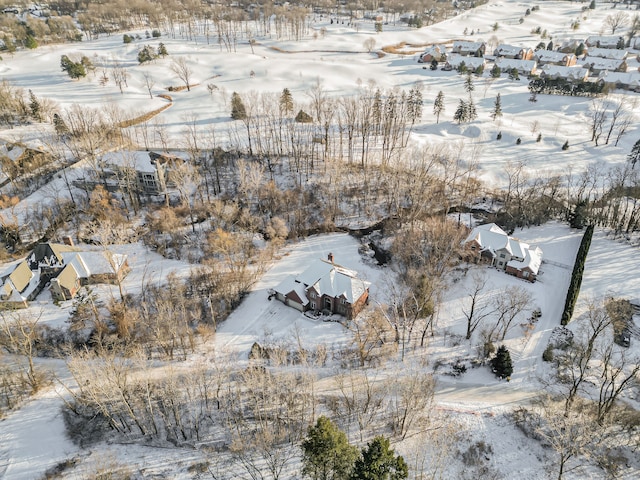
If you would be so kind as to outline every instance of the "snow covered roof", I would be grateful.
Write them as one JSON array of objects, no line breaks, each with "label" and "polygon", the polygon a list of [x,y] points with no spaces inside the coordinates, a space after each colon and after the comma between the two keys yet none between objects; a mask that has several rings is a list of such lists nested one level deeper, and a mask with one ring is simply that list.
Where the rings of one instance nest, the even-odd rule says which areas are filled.
[{"label": "snow covered roof", "polygon": [[507,249],[511,253],[511,247],[508,234],[495,223],[491,223],[475,227],[464,242],[465,243],[473,241],[477,242],[480,246],[482,250],[488,249],[494,252],[503,249]]},{"label": "snow covered roof", "polygon": [[535,51],[535,57],[539,63],[564,63],[568,61],[572,57],[575,55],[556,51],[546,50],[541,50]]},{"label": "snow covered roof", "polygon": [[603,80],[604,82],[619,85],[624,85],[633,89],[640,89],[640,71],[618,72],[614,72],[604,71],[600,73],[599,78]]},{"label": "snow covered roof", "polygon": [[615,59],[589,56],[580,62],[585,68],[590,68],[593,70],[614,70],[623,69],[625,64],[625,60],[621,59]]},{"label": "snow covered roof", "polygon": [[627,58],[628,52],[625,50],[600,48],[596,47],[588,48],[588,56],[591,57],[609,58],[610,59],[623,60]]},{"label": "snow covered roof", "polygon": [[453,41],[453,51],[459,52],[461,51],[470,52],[474,52],[476,51],[485,45],[484,42],[459,41],[458,41]]},{"label": "snow covered roof", "polygon": [[109,252],[65,252],[63,255],[63,264],[72,266],[78,274],[80,278],[88,278],[93,275],[113,274],[120,270],[126,260],[126,255],[116,254]]},{"label": "snow covered roof", "polygon": [[528,50],[528,48],[524,47],[517,46],[505,44],[500,44],[494,51],[494,56],[515,56],[520,54],[524,50]]},{"label": "snow covered roof", "polygon": [[527,267],[535,275],[537,275],[542,261],[543,250],[539,247],[535,247],[533,248],[527,248],[525,252],[524,260],[520,261],[515,259],[508,262],[507,265],[521,270]]},{"label": "snow covered roof", "polygon": [[594,35],[588,37],[585,42],[589,47],[594,46],[602,48],[616,48],[621,39],[624,41],[623,37],[614,35],[608,36],[602,36]]},{"label": "snow covered roof", "polygon": [[454,69],[459,67],[463,63],[468,67],[474,69],[480,66],[485,65],[485,58],[481,57],[473,57],[465,56],[457,54],[450,54],[447,59],[447,64],[454,68]]},{"label": "snow covered roof", "polygon": [[535,60],[525,60],[505,58],[497,58],[495,63],[503,72],[507,70],[517,69],[520,72],[532,72],[536,69],[537,63]]},{"label": "snow covered roof", "polygon": [[305,270],[297,276],[289,276],[273,290],[279,294],[286,295],[293,291],[303,300],[303,305],[307,305],[306,289],[312,287],[321,295],[327,295],[333,297],[338,297],[343,296],[350,303],[355,303],[369,287],[370,283],[357,278],[357,273],[334,263],[320,259],[317,259]]},{"label": "snow covered roof", "polygon": [[103,155],[102,161],[105,165],[122,168],[132,168],[138,172],[149,173],[153,173],[157,170],[148,151],[118,151],[114,152],[109,152]]},{"label": "snow covered roof", "polygon": [[4,144],[0,146],[0,156],[6,157],[10,159],[10,160],[14,162],[18,160],[25,152],[25,148],[21,147],[22,146],[8,144]]},{"label": "snow covered roof", "polygon": [[589,75],[589,69],[577,66],[578,67],[573,67],[554,65],[544,65],[542,68],[542,74],[551,78],[562,78],[570,80],[586,80]]}]

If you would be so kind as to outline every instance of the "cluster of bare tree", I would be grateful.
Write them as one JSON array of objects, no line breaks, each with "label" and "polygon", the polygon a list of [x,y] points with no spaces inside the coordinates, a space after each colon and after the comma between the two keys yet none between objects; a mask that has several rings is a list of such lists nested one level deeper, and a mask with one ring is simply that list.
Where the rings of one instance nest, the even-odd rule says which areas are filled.
[{"label": "cluster of bare tree", "polygon": [[589,465],[598,465],[609,475],[615,475],[625,461],[625,455],[634,455],[640,445],[640,417],[637,411],[627,406],[623,400],[629,394],[632,398],[640,390],[640,359],[628,354],[625,349],[615,344],[613,330],[617,323],[624,323],[632,313],[625,300],[611,299],[602,302],[594,302],[589,305],[588,310],[578,321],[579,327],[572,343],[561,349],[553,349],[559,383],[549,388],[553,395],[543,398],[539,406],[531,410],[522,409],[517,412],[518,422],[535,436],[553,449],[556,455],[556,473],[559,480],[565,473]]}]

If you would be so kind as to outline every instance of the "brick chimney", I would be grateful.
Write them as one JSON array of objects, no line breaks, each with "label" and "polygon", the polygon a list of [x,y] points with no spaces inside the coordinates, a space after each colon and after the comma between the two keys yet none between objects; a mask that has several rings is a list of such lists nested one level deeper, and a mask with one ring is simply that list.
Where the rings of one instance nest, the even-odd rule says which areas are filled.
[{"label": "brick chimney", "polygon": [[70,246],[74,246],[74,243],[72,237],[68,235],[66,235],[62,237],[62,240],[63,244]]},{"label": "brick chimney", "polygon": [[332,263],[334,263],[334,257],[332,253],[329,253],[328,256],[328,261]]}]

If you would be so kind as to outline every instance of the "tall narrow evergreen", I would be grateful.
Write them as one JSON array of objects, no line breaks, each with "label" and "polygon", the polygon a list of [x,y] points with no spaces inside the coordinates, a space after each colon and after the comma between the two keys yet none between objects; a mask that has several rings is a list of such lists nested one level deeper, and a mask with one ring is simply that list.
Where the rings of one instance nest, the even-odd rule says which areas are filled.
[{"label": "tall narrow evergreen", "polygon": [[439,123],[439,119],[441,114],[443,113],[445,109],[444,102],[444,95],[443,91],[439,91],[435,99],[433,108],[433,112],[436,117],[436,123]]},{"label": "tall narrow evergreen", "polygon": [[494,105],[494,109],[490,117],[494,120],[497,118],[502,116],[501,100],[501,96],[500,93],[498,93],[495,100]]}]

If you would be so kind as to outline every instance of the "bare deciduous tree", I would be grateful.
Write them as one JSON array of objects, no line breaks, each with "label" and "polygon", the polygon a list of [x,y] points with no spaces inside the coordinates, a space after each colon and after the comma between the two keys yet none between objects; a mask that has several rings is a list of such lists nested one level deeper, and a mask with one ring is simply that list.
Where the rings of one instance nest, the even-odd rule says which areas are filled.
[{"label": "bare deciduous tree", "polygon": [[189,66],[185,57],[178,57],[174,58],[170,66],[170,68],[176,75],[185,85],[188,91],[190,91],[190,80],[193,72]]},{"label": "bare deciduous tree", "polygon": [[626,12],[618,11],[617,13],[608,15],[603,22],[603,25],[610,30],[611,35],[615,34],[617,30],[626,26],[629,20],[629,16]]},{"label": "bare deciduous tree", "polygon": [[481,323],[487,317],[492,313],[488,303],[482,301],[481,297],[486,287],[487,279],[485,275],[475,271],[472,277],[473,282],[468,292],[468,297],[471,301],[467,308],[463,307],[462,311],[467,323],[466,339],[470,339],[472,334]]}]

